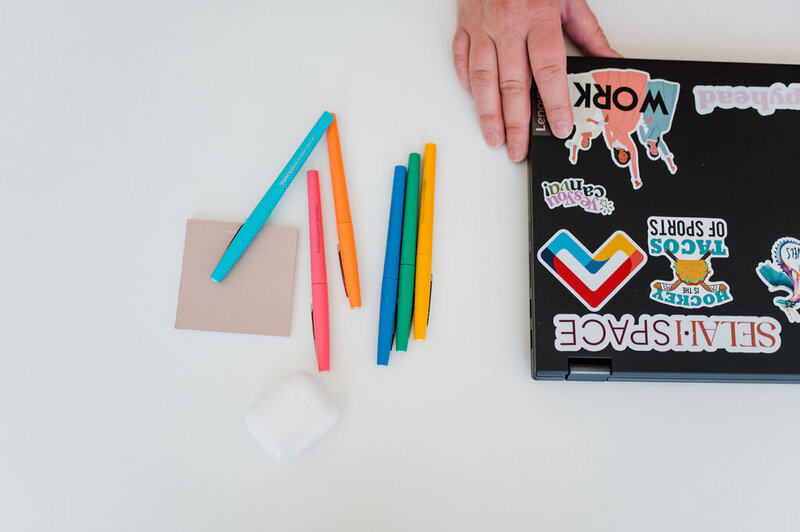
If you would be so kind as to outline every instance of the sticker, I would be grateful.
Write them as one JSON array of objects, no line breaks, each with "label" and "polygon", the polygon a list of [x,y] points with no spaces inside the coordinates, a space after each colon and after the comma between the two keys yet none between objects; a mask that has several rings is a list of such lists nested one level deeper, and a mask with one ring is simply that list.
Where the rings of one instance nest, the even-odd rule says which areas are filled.
[{"label": "sticker", "polygon": [[541,185],[547,205],[551,209],[561,206],[568,208],[576,206],[580,206],[585,212],[596,214],[610,215],[614,209],[614,202],[607,198],[605,188],[599,185],[588,184],[581,178],[567,178],[559,182],[555,181],[551,182],[543,181]]},{"label": "sticker", "polygon": [[628,235],[622,231],[616,231],[592,255],[567,229],[561,229],[546,243],[539,249],[537,256],[540,262],[576,297],[590,310],[599,310],[627,283],[646,262],[646,255]]},{"label": "sticker", "polygon": [[723,350],[733,353],[773,353],[781,347],[781,325],[772,317],[752,316],[651,315],[643,314],[637,318],[627,313],[618,318],[610,314],[590,314],[581,316],[574,314],[556,314],[552,320],[555,328],[554,347],[559,351],[574,351],[585,350],[595,352],[611,347],[615,350],[651,351],[708,352]]},{"label": "sticker", "polygon": [[726,221],[717,218],[669,217],[652,216],[648,218],[648,252],[650,256],[662,256],[669,259],[673,277],[669,280],[657,280],[651,283],[650,299],[657,302],[686,309],[714,307],[734,300],[729,285],[723,282],[711,282],[710,278],[713,273],[710,260],[715,257],[728,257],[729,253],[725,243],[727,232]]},{"label": "sticker", "polygon": [[771,252],[771,260],[765,261],[758,264],[756,272],[759,277],[768,287],[770,292],[783,291],[787,292],[782,296],[778,296],[773,299],[775,306],[782,310],[790,323],[800,323],[800,315],[798,311],[800,304],[800,239],[789,237],[785,237],[778,240],[773,244]]},{"label": "sticker", "polygon": [[726,109],[755,109],[763,116],[771,115],[777,110],[800,110],[800,83],[792,83],[787,87],[784,83],[777,82],[768,87],[730,86],[714,86],[700,85],[692,87],[695,101],[695,108],[698,114],[703,115],[709,114],[717,108]]},{"label": "sticker", "polygon": [[628,168],[633,189],[643,186],[639,171],[637,147],[631,135],[636,132],[639,142],[651,160],[663,160],[669,172],[674,175],[677,170],[673,155],[662,138],[671,128],[679,94],[679,83],[658,79],[651,79],[647,72],[629,69],[600,69],[588,72],[568,75],[570,99],[573,107],[574,133],[565,143],[571,164],[577,164],[579,152],[589,150],[593,140],[602,133],[607,148],[614,163],[620,168]]}]

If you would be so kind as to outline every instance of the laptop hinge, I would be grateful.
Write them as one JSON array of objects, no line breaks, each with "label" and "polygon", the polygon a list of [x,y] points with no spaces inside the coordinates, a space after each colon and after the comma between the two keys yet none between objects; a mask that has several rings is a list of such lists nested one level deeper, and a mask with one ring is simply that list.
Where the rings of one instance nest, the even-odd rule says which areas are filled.
[{"label": "laptop hinge", "polygon": [[611,374],[611,365],[610,360],[577,359],[569,361],[569,370],[565,380],[588,381],[607,381]]}]

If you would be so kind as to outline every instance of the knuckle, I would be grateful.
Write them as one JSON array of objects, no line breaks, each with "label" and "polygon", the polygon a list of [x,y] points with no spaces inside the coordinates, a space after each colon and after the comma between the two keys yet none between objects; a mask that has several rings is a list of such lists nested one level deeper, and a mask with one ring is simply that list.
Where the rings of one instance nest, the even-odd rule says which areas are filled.
[{"label": "knuckle", "polygon": [[495,0],[491,8],[491,14],[501,17],[507,17],[511,15],[519,12],[519,2],[514,0]]},{"label": "knuckle", "polygon": [[572,109],[568,101],[564,102],[561,102],[557,102],[547,106],[547,111],[552,112],[562,112],[567,111]]},{"label": "knuckle", "polygon": [[497,36],[511,35],[524,38],[526,30],[541,20],[552,18],[552,9],[553,3],[549,0],[540,0],[535,2],[515,0],[495,0],[490,9],[486,11],[483,23],[490,34]]},{"label": "knuckle", "polygon": [[506,123],[506,134],[507,138],[517,140],[527,140],[528,129],[527,124],[523,124],[519,123],[512,124]]},{"label": "knuckle", "polygon": [[531,86],[530,80],[526,82],[518,79],[505,79],[500,81],[499,86],[501,94],[505,96],[513,96],[521,94],[527,94]]},{"label": "knuckle", "polygon": [[546,112],[549,117],[559,117],[568,118],[571,113],[571,106],[566,102],[558,102],[546,106]]},{"label": "knuckle", "polygon": [[558,2],[538,2],[533,6],[531,7],[527,13],[527,20],[531,26],[535,26],[543,24],[560,23],[561,15],[561,10]]},{"label": "knuckle", "polygon": [[518,2],[515,2],[507,0],[501,0],[493,7],[492,16],[493,22],[504,27],[512,26],[519,23],[521,14]]},{"label": "knuckle", "polygon": [[566,77],[566,70],[561,61],[546,58],[533,68],[533,74],[538,83],[546,83],[556,80],[561,77]]},{"label": "knuckle", "polygon": [[483,111],[478,113],[479,121],[483,124],[496,124],[502,121],[502,116],[498,111],[493,110],[491,111]]},{"label": "knuckle", "polygon": [[453,51],[453,57],[454,63],[457,68],[466,68],[468,63],[466,54],[459,52]]},{"label": "knuckle", "polygon": [[484,87],[492,85],[497,83],[497,76],[496,72],[490,69],[484,68],[477,68],[471,71],[470,76],[473,84],[479,86]]}]

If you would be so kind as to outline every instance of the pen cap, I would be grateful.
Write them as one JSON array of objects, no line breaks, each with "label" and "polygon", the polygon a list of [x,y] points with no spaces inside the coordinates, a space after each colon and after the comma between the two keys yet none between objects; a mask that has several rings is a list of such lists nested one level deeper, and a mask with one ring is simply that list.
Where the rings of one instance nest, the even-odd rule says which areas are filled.
[{"label": "pen cap", "polygon": [[311,272],[312,284],[321,283],[326,283],[327,279],[325,265],[324,244],[323,225],[320,199],[319,178],[317,170],[309,170],[307,173],[308,195],[309,231]]},{"label": "pen cap", "polygon": [[392,192],[387,239],[385,260],[384,265],[384,277],[398,278],[402,224],[403,207],[406,181],[406,168],[401,165],[395,166]]},{"label": "pen cap", "polygon": [[333,120],[328,128],[326,135],[334,201],[334,206],[337,223],[338,224],[351,222],[351,218],[341,148],[337,117],[334,112]]},{"label": "pen cap", "polygon": [[419,209],[420,162],[420,154],[416,153],[411,153],[409,157],[404,209],[402,242],[401,251],[401,264],[414,265],[415,259],[417,244],[417,237]]},{"label": "pen cap", "polygon": [[425,144],[420,200],[419,229],[417,247],[417,255],[423,254],[430,255],[432,251],[432,240],[434,205],[435,173],[436,161],[436,145],[431,143]]}]

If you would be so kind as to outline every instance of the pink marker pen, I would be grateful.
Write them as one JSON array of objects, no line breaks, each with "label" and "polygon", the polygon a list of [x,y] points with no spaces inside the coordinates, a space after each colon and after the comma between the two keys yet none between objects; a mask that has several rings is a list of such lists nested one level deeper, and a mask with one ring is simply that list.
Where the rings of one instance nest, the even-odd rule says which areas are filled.
[{"label": "pink marker pen", "polygon": [[307,175],[309,219],[310,256],[312,298],[312,321],[318,367],[320,372],[330,370],[330,346],[328,297],[326,268],[324,248],[323,227],[320,197],[319,178],[317,170],[308,170]]}]

